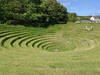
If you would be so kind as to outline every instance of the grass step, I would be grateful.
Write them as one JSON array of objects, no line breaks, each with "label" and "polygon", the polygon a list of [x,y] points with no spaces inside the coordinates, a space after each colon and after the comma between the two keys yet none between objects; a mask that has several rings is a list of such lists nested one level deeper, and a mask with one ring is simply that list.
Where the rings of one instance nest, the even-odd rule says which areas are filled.
[{"label": "grass step", "polygon": [[40,37],[35,37],[34,39],[34,37],[28,41],[26,42],[26,46],[29,46],[29,44],[35,41],[35,40],[43,38],[41,35],[41,37],[39,36]]},{"label": "grass step", "polygon": [[[11,35],[11,34],[8,36],[7,36],[1,40],[1,46],[7,48],[5,46],[5,42],[8,40],[18,36],[26,34],[24,33],[17,33],[19,34],[15,34]],[[10,40],[10,41],[11,41],[12,40]]]},{"label": "grass step", "polygon": [[11,41],[11,43],[10,43],[12,47],[14,47],[14,43],[18,40],[28,36],[30,35],[26,34],[28,35],[23,34],[25,35],[19,36]]},{"label": "grass step", "polygon": [[[33,42],[32,45],[33,48],[38,46],[36,44],[40,43],[38,42],[49,40],[45,38],[40,38],[42,39],[38,39]],[[35,45],[36,45],[36,46],[35,47]]]}]

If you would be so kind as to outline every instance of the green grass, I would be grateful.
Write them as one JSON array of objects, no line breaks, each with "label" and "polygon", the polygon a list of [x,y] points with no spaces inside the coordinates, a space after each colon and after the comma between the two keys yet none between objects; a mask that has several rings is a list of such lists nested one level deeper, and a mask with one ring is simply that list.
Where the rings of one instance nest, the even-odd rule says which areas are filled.
[{"label": "green grass", "polygon": [[[20,26],[2,25],[0,25],[0,75],[100,75],[100,24],[93,24],[85,23],[79,24],[70,23],[62,25],[57,25],[46,28],[36,28]],[[93,31],[89,31],[85,30],[85,26],[87,25],[89,26],[92,25],[93,27]]]}]

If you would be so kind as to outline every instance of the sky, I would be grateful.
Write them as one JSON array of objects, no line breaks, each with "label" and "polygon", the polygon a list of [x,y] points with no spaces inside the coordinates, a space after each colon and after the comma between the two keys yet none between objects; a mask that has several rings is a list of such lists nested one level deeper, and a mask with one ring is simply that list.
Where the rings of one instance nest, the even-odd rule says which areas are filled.
[{"label": "sky", "polygon": [[57,0],[66,7],[68,12],[73,12],[77,13],[78,16],[85,16],[96,15],[100,15],[100,0]]}]

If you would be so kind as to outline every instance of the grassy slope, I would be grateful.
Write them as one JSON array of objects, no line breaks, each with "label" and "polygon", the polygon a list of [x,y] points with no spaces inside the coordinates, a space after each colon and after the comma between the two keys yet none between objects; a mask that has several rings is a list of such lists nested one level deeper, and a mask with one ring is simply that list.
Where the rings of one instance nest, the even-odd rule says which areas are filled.
[{"label": "grassy slope", "polygon": [[[49,27],[48,29],[38,28],[26,28],[22,26],[16,26],[18,27],[4,25],[0,25],[0,71],[0,75],[100,75],[100,33],[100,25],[98,24],[77,24],[67,23],[69,24],[55,26],[53,27]],[[84,27],[86,26],[84,25],[91,25],[95,28],[94,29],[93,31],[86,31]],[[22,41],[21,46],[19,44],[20,41]],[[26,45],[27,41],[30,44]],[[33,40],[31,39],[36,38],[38,39]],[[2,36],[1,38],[2,35],[7,35],[3,37]],[[40,46],[39,47],[39,48],[36,47]],[[14,40],[16,41],[12,41],[13,40]],[[33,44],[33,48],[32,46]]]}]

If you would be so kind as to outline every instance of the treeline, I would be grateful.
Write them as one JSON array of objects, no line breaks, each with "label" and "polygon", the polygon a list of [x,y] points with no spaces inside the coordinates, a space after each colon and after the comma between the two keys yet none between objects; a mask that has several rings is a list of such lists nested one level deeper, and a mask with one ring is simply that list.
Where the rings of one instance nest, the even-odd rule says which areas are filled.
[{"label": "treeline", "polygon": [[89,19],[93,16],[77,16],[77,20],[91,20]]},{"label": "treeline", "polygon": [[48,25],[55,24],[66,23],[68,21],[67,14],[67,9],[56,0],[0,0],[0,23],[4,23],[17,25],[17,24],[29,26],[30,24],[30,26],[39,27],[47,27]]},{"label": "treeline", "polygon": [[70,22],[74,22],[78,20],[77,15],[76,13],[67,13],[68,21]]},{"label": "treeline", "polygon": [[82,20],[90,20],[91,16],[79,16],[75,13],[67,13],[68,21],[70,22],[74,22]]}]

